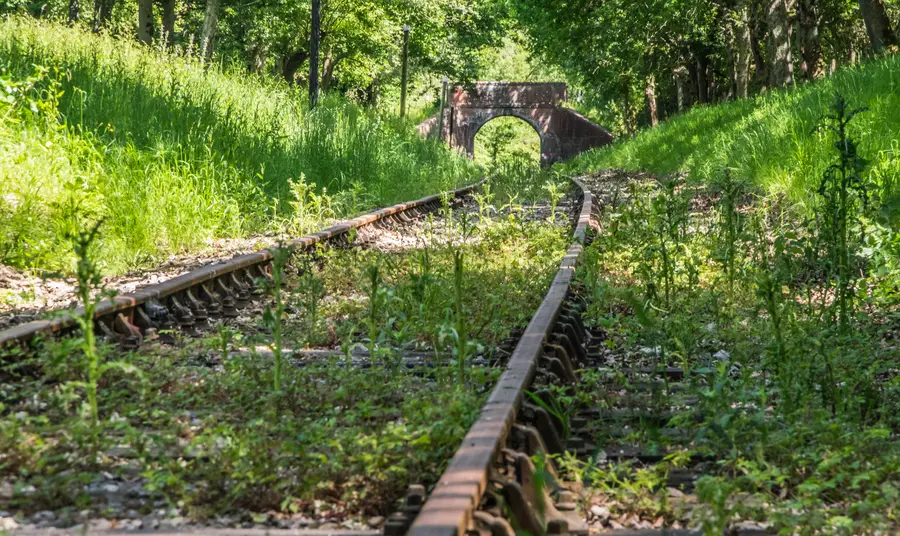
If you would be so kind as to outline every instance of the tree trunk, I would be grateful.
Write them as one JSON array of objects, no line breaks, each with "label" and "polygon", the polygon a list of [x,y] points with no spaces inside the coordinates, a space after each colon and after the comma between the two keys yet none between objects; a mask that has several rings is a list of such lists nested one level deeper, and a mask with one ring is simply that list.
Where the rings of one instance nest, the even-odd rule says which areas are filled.
[{"label": "tree trunk", "polygon": [[629,136],[634,136],[636,132],[636,128],[632,116],[632,112],[631,91],[630,84],[626,82],[623,86],[623,100],[624,122],[624,126]]},{"label": "tree trunk", "polygon": [[164,37],[167,47],[171,47],[174,43],[175,21],[176,17],[175,10],[175,0],[162,0],[163,13],[162,17],[162,21]]},{"label": "tree trunk", "polygon": [[649,115],[649,119],[651,127],[657,127],[659,122],[657,106],[656,89],[655,79],[654,75],[650,75],[647,79],[645,90],[647,101]]},{"label": "tree trunk", "polygon": [[309,49],[310,59],[309,94],[309,103],[310,109],[314,108],[318,100],[319,88],[319,54],[321,23],[320,0],[312,0],[311,17],[310,45]]},{"label": "tree trunk", "polygon": [[257,42],[251,46],[250,55],[248,66],[248,71],[251,73],[261,75],[264,73],[266,64],[267,48],[262,44]]},{"label": "tree trunk", "polygon": [[774,87],[786,86],[793,83],[793,67],[791,51],[790,30],[790,24],[788,12],[787,0],[767,0],[767,20],[769,32],[770,62],[769,83]]},{"label": "tree trunk", "polygon": [[111,16],[112,9],[114,4],[114,0],[94,0],[94,7],[92,25],[92,31],[98,33],[103,29],[107,27]]},{"label": "tree trunk", "polygon": [[898,40],[892,28],[884,6],[881,0],[859,0],[860,12],[865,24],[866,29],[870,39],[872,50],[875,54],[879,54],[889,47],[898,45]]},{"label": "tree trunk", "polygon": [[68,25],[74,25],[79,19],[79,10],[80,12],[79,0],[69,0],[68,9]]},{"label": "tree trunk", "polygon": [[680,113],[685,110],[686,102],[685,104],[684,84],[685,78],[688,76],[687,71],[684,67],[678,67],[673,72],[673,76],[676,88],[676,101],[677,109]]},{"label": "tree trunk", "polygon": [[698,102],[703,103],[709,103],[709,88],[710,86],[708,76],[709,59],[706,53],[704,52],[697,56],[697,66],[696,70],[697,74]]},{"label": "tree trunk", "polygon": [[750,63],[752,51],[750,17],[749,8],[744,1],[737,9],[737,19],[734,29],[734,66],[735,88],[736,98],[741,99],[747,98],[749,94],[750,74]]},{"label": "tree trunk", "polygon": [[138,0],[138,23],[137,36],[139,41],[147,45],[151,44],[154,31],[153,6],[153,0]]},{"label": "tree trunk", "polygon": [[688,63],[687,70],[690,94],[689,97],[689,105],[692,106],[700,101],[699,97],[700,93],[697,82],[698,82],[698,72],[696,58],[691,57]]},{"label": "tree trunk", "polygon": [[308,54],[306,50],[299,50],[286,59],[282,70],[282,74],[285,80],[290,84],[294,84],[297,71],[299,70],[308,58]]},{"label": "tree trunk", "polygon": [[216,34],[218,18],[218,0],[207,0],[206,5],[200,43],[201,47],[201,56],[205,61],[209,61],[212,57]]},{"label": "tree trunk", "polygon": [[371,107],[375,107],[378,102],[380,93],[379,88],[377,81],[372,81],[367,87],[365,91],[365,102],[366,106]]},{"label": "tree trunk", "polygon": [[761,44],[764,35],[764,31],[762,21],[764,17],[760,10],[759,4],[752,2],[750,14],[750,41],[752,57],[755,70],[753,79],[756,86],[764,92],[768,77],[768,69],[763,56]]},{"label": "tree trunk", "polygon": [[724,24],[727,44],[727,61],[729,69],[728,75],[729,79],[729,89],[727,98],[730,99],[734,98],[737,92],[736,37],[736,23],[727,17]]},{"label": "tree trunk", "polygon": [[321,91],[324,93],[328,91],[332,83],[334,71],[335,67],[344,59],[345,55],[339,55],[336,57],[329,52],[324,62],[322,75],[321,78]]},{"label": "tree trunk", "polygon": [[816,4],[816,0],[799,0],[798,7],[799,31],[799,37],[802,59],[801,70],[805,79],[811,82],[822,75],[822,56],[819,31],[819,18]]}]

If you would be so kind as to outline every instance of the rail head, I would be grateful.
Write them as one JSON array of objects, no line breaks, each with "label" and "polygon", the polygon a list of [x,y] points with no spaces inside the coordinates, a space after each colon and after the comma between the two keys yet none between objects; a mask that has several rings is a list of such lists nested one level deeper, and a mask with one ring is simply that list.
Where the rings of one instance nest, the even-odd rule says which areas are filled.
[{"label": "rail head", "polygon": [[583,202],[574,234],[574,242],[569,248],[543,301],[529,323],[509,360],[506,368],[492,392],[479,417],[470,429],[459,448],[418,514],[407,534],[411,536],[461,536],[472,527],[473,517],[487,489],[489,473],[516,419],[518,409],[528,387],[533,379],[548,336],[551,332],[562,309],[574,276],[574,269],[583,249],[593,207],[592,195],[583,183],[573,178],[574,184],[583,192]]}]

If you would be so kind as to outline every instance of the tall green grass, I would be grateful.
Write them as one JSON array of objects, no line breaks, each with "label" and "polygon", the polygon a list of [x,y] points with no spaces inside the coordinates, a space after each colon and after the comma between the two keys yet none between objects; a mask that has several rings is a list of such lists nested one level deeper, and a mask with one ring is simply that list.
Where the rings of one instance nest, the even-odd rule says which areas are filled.
[{"label": "tall green grass", "polygon": [[791,200],[802,204],[810,202],[825,169],[833,161],[831,144],[817,127],[833,102],[835,92],[839,92],[855,107],[868,107],[869,111],[854,119],[851,136],[859,141],[859,153],[870,160],[870,173],[885,195],[898,195],[900,176],[900,56],[894,56],[839,71],[830,78],[746,100],[731,102],[715,106],[700,106],[667,121],[656,128],[643,131],[631,139],[623,139],[610,147],[585,153],[565,166],[565,171],[578,172],[608,168],[640,169],[662,174],[685,171],[692,181],[707,182],[721,175],[723,168],[730,168],[735,175],[761,187],[771,193],[785,195]]},{"label": "tall green grass", "polygon": [[167,52],[27,18],[10,17],[0,23],[0,120],[0,262],[20,267],[68,271],[72,263],[63,238],[72,229],[75,213],[105,219],[98,254],[110,274],[154,262],[172,252],[193,248],[214,237],[229,237],[269,231],[292,210],[290,181],[304,177],[306,182],[335,196],[338,215],[418,197],[476,179],[478,167],[437,144],[420,138],[410,126],[366,110],[340,97],[327,98],[309,113],[303,93],[282,83],[199,63],[186,51]]}]

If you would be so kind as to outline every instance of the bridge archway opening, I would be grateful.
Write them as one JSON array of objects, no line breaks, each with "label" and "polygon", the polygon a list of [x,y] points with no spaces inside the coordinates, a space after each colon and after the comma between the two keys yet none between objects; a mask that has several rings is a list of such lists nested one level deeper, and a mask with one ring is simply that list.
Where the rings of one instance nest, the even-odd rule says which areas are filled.
[{"label": "bridge archway opening", "polygon": [[501,160],[510,158],[540,164],[544,141],[544,137],[537,126],[526,119],[513,114],[506,114],[493,116],[477,126],[474,136],[473,158],[484,165],[492,165]]}]

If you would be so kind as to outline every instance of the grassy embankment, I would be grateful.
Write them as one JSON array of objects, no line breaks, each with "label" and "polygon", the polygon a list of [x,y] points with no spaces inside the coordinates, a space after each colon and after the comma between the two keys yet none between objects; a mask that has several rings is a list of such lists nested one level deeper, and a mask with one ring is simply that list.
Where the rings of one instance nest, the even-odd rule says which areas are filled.
[{"label": "grassy embankment", "polygon": [[859,152],[871,161],[870,173],[874,182],[887,193],[895,189],[900,172],[900,57],[895,56],[839,71],[831,78],[754,98],[715,106],[699,106],[631,139],[623,139],[609,148],[586,153],[565,167],[573,172],[611,168],[650,171],[660,175],[681,171],[687,171],[689,180],[707,183],[720,176],[724,168],[730,168],[736,177],[757,185],[772,193],[783,193],[793,202],[806,202],[817,187],[824,171],[831,161],[829,143],[823,143],[825,132],[813,134],[834,99],[835,91],[844,95],[852,107],[867,107],[868,111],[858,116],[851,127],[851,135],[858,140]]},{"label": "grassy embankment", "polygon": [[[86,34],[63,26],[14,17],[0,23],[0,78],[4,89],[0,97],[0,263],[23,268],[69,271],[72,260],[66,237],[79,217],[105,219],[98,252],[108,274],[155,263],[169,253],[198,247],[210,238],[239,236],[276,230],[307,231],[323,219],[410,199],[473,181],[478,168],[434,143],[421,139],[406,125],[368,111],[339,98],[327,98],[312,114],[307,110],[303,92],[279,83],[209,66],[183,54],[149,50],[133,42]],[[296,182],[302,178],[313,187],[310,192]]]},{"label": "grassy embankment", "polygon": [[[616,409],[633,406],[659,413],[672,410],[675,417],[633,424],[625,438],[597,437],[597,444],[628,443],[669,455],[661,463],[587,465],[574,471],[593,486],[598,523],[644,522],[696,527],[706,534],[721,534],[741,521],[758,523],[777,533],[816,534],[893,533],[897,531],[898,391],[897,303],[900,286],[900,220],[897,216],[900,172],[900,57],[876,60],[813,84],[714,107],[700,107],[609,148],[585,154],[565,168],[575,173],[616,167],[654,171],[660,181],[610,180],[596,189],[627,203],[606,205],[599,235],[587,250],[581,273],[591,302],[585,321],[608,329],[608,376],[588,371],[584,380],[597,386],[586,405]],[[648,378],[627,376],[636,367],[683,367],[685,380],[674,390],[667,381],[651,382],[652,394],[632,400],[612,395]],[[684,469],[701,474],[687,501],[669,485],[669,475]],[[689,185],[666,175],[684,171]]]}]

